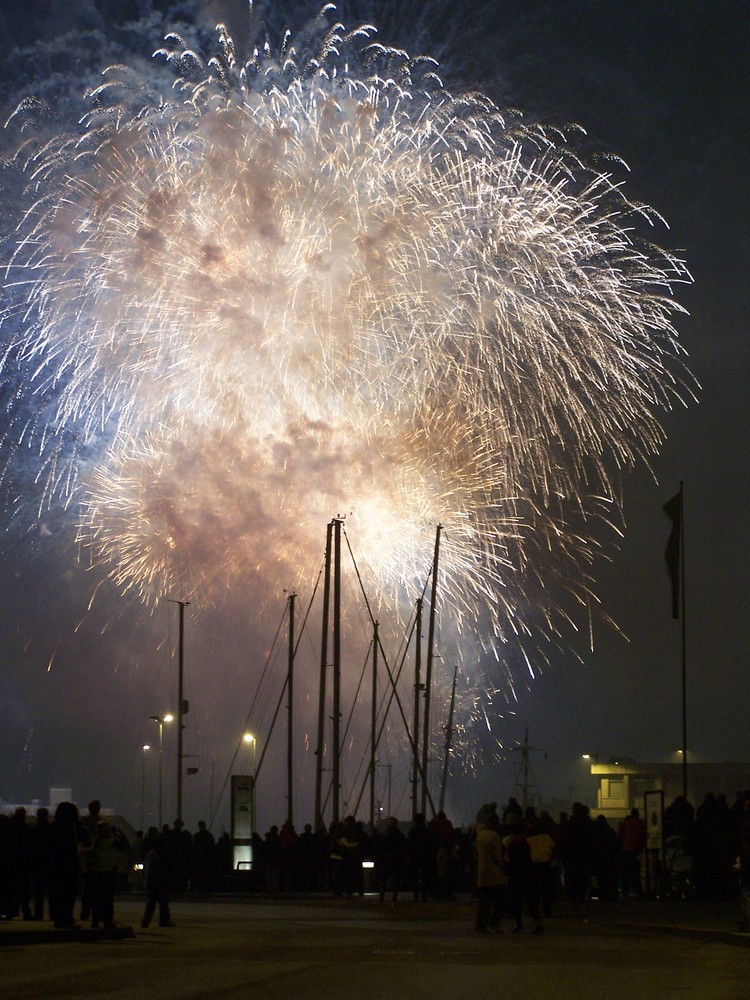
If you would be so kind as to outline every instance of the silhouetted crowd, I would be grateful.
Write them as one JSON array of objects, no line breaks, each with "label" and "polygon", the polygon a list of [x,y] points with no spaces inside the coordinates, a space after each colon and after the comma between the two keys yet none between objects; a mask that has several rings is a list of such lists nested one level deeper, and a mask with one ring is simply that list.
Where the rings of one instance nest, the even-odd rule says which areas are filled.
[{"label": "silhouetted crowd", "polygon": [[147,926],[158,906],[160,924],[172,927],[168,899],[188,892],[199,898],[210,893],[245,888],[261,893],[328,893],[342,897],[374,892],[395,902],[402,893],[416,900],[451,901],[459,893],[475,893],[480,903],[477,930],[487,930],[500,904],[520,922],[522,910],[530,913],[540,934],[557,898],[576,904],[592,897],[611,902],[644,894],[643,873],[648,854],[658,894],[667,894],[670,859],[679,856],[683,891],[699,899],[734,899],[742,886],[750,893],[750,792],[738,793],[731,807],[723,795],[708,794],[696,809],[680,795],[668,806],[663,815],[664,854],[648,847],[646,824],[636,808],[615,826],[601,815],[593,819],[587,806],[577,803],[555,820],[547,812],[523,807],[512,797],[501,811],[494,802],[484,805],[468,828],[455,827],[442,811],[429,821],[419,813],[409,825],[390,817],[374,831],[351,815],[327,829],[307,824],[299,834],[290,821],[252,838],[252,868],[235,869],[232,840],[226,832],[216,840],[202,820],[193,834],[180,822],[138,833],[132,843],[100,813],[100,803],[94,799],[83,816],[72,803],[60,803],[53,818],[41,807],[32,819],[21,806],[10,816],[0,815],[0,919],[45,920],[45,903],[55,927],[77,927],[77,919],[107,928],[114,925],[114,893],[127,890],[146,893],[147,903],[142,926]]},{"label": "silhouetted crowd", "polygon": [[101,804],[94,799],[89,805],[89,814],[81,818],[77,806],[69,802],[59,803],[52,821],[46,808],[38,808],[34,822],[29,821],[24,807],[18,807],[12,816],[0,816],[0,919],[11,919],[19,915],[25,920],[44,920],[46,904],[55,928],[77,927],[74,911],[79,894],[81,901],[81,919],[90,920],[93,927],[114,928],[114,895],[117,888],[127,884],[129,873],[129,845],[126,838],[100,814]]}]

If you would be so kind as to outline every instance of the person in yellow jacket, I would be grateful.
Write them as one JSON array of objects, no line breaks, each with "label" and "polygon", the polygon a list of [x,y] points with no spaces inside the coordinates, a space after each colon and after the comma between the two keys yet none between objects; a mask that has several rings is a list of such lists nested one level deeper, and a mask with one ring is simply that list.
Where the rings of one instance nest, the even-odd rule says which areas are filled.
[{"label": "person in yellow jacket", "polygon": [[504,906],[504,889],[507,883],[507,878],[504,872],[504,856],[502,840],[499,830],[499,818],[497,813],[491,813],[478,831],[475,842],[477,914],[474,928],[477,932],[486,933],[490,930],[498,932]]},{"label": "person in yellow jacket", "polygon": [[531,872],[534,896],[541,907],[544,918],[551,917],[552,903],[555,893],[555,876],[553,866],[556,862],[557,852],[555,841],[550,832],[534,814],[526,818],[526,837],[529,847],[532,865]]}]

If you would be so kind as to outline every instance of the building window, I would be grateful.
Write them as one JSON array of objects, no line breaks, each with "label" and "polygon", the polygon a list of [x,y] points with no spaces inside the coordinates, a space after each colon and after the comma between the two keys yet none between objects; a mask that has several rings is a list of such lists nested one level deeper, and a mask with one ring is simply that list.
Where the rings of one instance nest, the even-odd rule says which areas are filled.
[{"label": "building window", "polygon": [[616,780],[610,779],[606,783],[606,793],[605,797],[609,799],[622,800],[624,796],[624,783],[621,779]]}]

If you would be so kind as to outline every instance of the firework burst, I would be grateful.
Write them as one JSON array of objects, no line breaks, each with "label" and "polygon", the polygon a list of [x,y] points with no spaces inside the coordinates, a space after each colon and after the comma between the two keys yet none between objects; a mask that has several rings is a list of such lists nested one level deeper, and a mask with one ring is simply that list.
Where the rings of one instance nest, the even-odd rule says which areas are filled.
[{"label": "firework burst", "polygon": [[658,412],[683,393],[672,285],[689,279],[683,262],[635,235],[654,214],[629,202],[611,175],[583,165],[568,133],[528,124],[477,93],[455,97],[442,86],[434,62],[381,46],[368,25],[348,31],[326,10],[303,45],[260,46],[243,65],[222,26],[218,54],[207,61],[172,34],[157,54],[176,74],[171,93],[122,66],[110,68],[76,131],[26,139],[16,158],[27,179],[26,208],[9,253],[7,290],[17,303],[4,365],[24,372],[22,396],[39,400],[34,419],[14,422],[16,441],[33,441],[40,451],[47,504],[61,497],[79,511],[81,539],[123,590],[136,590],[147,602],[175,592],[218,603],[259,575],[277,586],[311,579],[320,561],[324,524],[346,513],[371,585],[393,605],[419,592],[435,524],[444,525],[444,592],[459,629],[486,625],[485,647],[532,635],[553,636],[565,617],[563,591],[588,606],[601,522],[618,518],[609,472],[655,452],[661,441]]}]

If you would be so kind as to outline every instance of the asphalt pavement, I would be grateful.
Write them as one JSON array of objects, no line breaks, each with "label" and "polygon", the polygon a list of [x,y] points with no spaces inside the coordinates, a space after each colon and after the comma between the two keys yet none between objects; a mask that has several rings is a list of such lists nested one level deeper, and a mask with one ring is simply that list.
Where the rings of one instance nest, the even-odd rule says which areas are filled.
[{"label": "asphalt pavement", "polygon": [[[607,904],[596,900],[575,906],[561,900],[546,925],[548,934],[563,929],[568,933],[598,926],[623,933],[667,933],[704,940],[716,940],[742,947],[750,946],[750,933],[739,931],[740,911],[738,900],[723,901],[630,899]],[[212,904],[241,902],[246,905],[269,905],[355,910],[372,917],[390,921],[465,921],[468,929],[473,922],[474,902],[471,896],[463,895],[450,902],[413,902],[406,893],[397,903],[380,903],[377,895],[368,893],[363,896],[335,898],[325,895],[264,895],[215,894],[199,901],[187,895],[182,901],[178,896],[173,903],[174,914],[178,923],[181,904],[205,907],[209,918]],[[50,921],[24,920],[20,918],[0,922],[0,945],[36,945],[69,941],[78,943],[131,938],[144,932],[138,926],[117,919],[118,906],[132,917],[134,910],[142,905],[143,897],[129,892],[116,900],[116,925],[114,930],[82,925],[72,929],[55,929]]]}]

